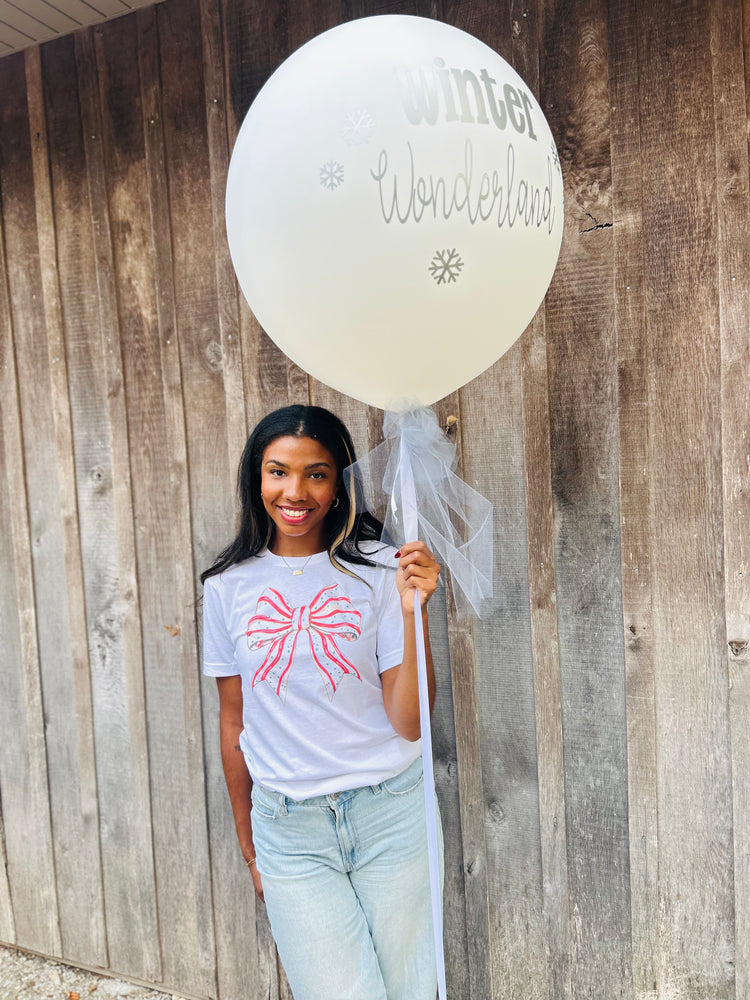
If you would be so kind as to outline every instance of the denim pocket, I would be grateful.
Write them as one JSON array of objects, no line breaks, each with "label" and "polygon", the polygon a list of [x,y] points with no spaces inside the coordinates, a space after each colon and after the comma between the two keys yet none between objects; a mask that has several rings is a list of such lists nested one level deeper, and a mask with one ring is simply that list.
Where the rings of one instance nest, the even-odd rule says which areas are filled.
[{"label": "denim pocket", "polygon": [[394,796],[404,795],[419,787],[423,781],[422,757],[418,757],[408,768],[399,774],[382,782],[381,787],[384,791]]},{"label": "denim pocket", "polygon": [[251,815],[257,817],[272,820],[276,819],[279,811],[278,804],[279,795],[268,791],[262,787],[254,784],[251,793],[252,808]]}]

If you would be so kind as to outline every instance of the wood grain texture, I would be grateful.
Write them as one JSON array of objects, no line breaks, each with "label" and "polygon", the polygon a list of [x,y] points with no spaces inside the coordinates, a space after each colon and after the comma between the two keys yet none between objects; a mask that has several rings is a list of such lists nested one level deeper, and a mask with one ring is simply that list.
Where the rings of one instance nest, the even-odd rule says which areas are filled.
[{"label": "wood grain texture", "polygon": [[[126,407],[102,137],[102,123],[93,32],[81,32],[74,38],[76,77],[63,57],[46,62],[46,74],[57,97],[50,123],[51,143],[62,143],[68,154],[52,157],[61,169],[53,170],[60,246],[59,265],[67,329],[76,455],[95,720],[102,857],[109,958],[113,970],[133,969],[133,975],[156,982],[162,978],[155,894],[145,705]],[[81,290],[94,287],[97,294],[89,299]],[[69,80],[77,78],[77,99]]]},{"label": "wood grain texture", "polygon": [[[546,981],[540,976],[536,988],[554,1000],[570,996],[571,987],[568,947],[569,923],[564,780],[564,746],[562,726],[562,692],[557,621],[553,500],[551,477],[551,453],[545,313],[541,307],[521,339],[522,408],[530,618],[530,640],[533,665],[542,888],[541,911],[545,931]],[[539,98],[542,18],[537,3],[511,5],[513,65]]]},{"label": "wood grain texture", "polygon": [[[445,955],[447,990],[451,996],[471,996],[468,936],[468,919],[474,920],[474,914],[469,912],[465,902],[466,869],[464,863],[460,785],[458,770],[458,719],[454,696],[455,687],[453,681],[458,676],[466,677],[466,663],[456,669],[463,637],[456,641],[455,612],[449,592],[440,591],[430,602],[430,639],[434,665],[437,691],[431,723],[433,764],[436,792],[440,808],[444,845],[443,935]],[[484,909],[475,916],[486,923],[487,907],[485,893]]]},{"label": "wood grain texture", "polygon": [[574,990],[594,996],[632,997],[625,688],[620,587],[620,548],[618,504],[617,373],[612,296],[611,185],[606,7],[595,2],[577,5],[543,5],[545,71],[540,93],[559,149],[566,189],[563,253],[547,298],[552,484],[555,504],[557,612],[562,684],[571,971]]},{"label": "wood grain texture", "polygon": [[232,144],[253,96],[287,55],[317,33],[350,18],[392,12],[440,18],[482,38],[515,66],[539,98],[561,151],[567,222],[560,262],[545,304],[517,345],[484,376],[435,405],[441,424],[452,415],[462,474],[496,502],[498,604],[489,618],[470,624],[457,617],[450,596],[435,598],[430,617],[439,688],[433,723],[435,770],[446,838],[445,931],[450,996],[528,1000],[746,1000],[750,963],[748,569],[750,302],[747,121],[750,38],[748,0],[638,4],[631,0],[504,0],[167,0],[155,8],[0,61],[0,529],[0,673],[0,939],[62,958],[94,950],[111,971],[189,995],[234,1000],[290,1000],[266,919],[239,857],[219,757],[216,687],[200,678],[199,574],[234,533],[236,467],[248,428],[270,409],[291,401],[322,403],[342,414],[361,454],[382,439],[382,414],[312,380],[279,351],[254,319],[234,280],[224,232],[224,186]]},{"label": "wood grain texture", "polygon": [[540,986],[552,1000],[570,996],[569,927],[564,778],[564,746],[562,726],[562,689],[560,672],[555,571],[554,519],[551,474],[549,403],[547,393],[547,357],[544,317],[539,313],[522,338],[523,417],[524,421],[524,457],[530,615],[530,640],[533,663],[541,859],[543,894],[541,911],[546,925],[547,980]]},{"label": "wood grain texture", "polygon": [[[5,845],[4,820],[0,812],[0,941],[15,942],[15,926],[12,902],[10,892],[10,884],[8,878],[7,855]],[[0,504],[7,509],[4,496],[0,495]]]},{"label": "wood grain texture", "polygon": [[[547,977],[547,961],[542,913],[542,880],[533,662],[531,658],[529,590],[523,454],[521,355],[519,343],[496,365],[472,384],[473,392],[463,391],[461,413],[466,425],[475,428],[470,441],[463,441],[464,465],[467,482],[494,503],[495,511],[495,568],[493,613],[474,628],[479,686],[479,729],[481,744],[482,805],[487,847],[488,892],[490,903],[492,994],[501,996],[513,990],[517,997],[533,997]],[[489,400],[494,410],[491,423],[484,415]]]},{"label": "wood grain texture", "polygon": [[201,0],[200,19],[206,116],[208,162],[213,252],[224,392],[227,448],[232,477],[247,436],[243,388],[243,352],[240,331],[239,308],[239,293],[230,257],[225,228],[225,189],[229,158],[229,142],[227,112],[227,81],[225,76],[224,47],[225,32],[223,27],[219,0]]},{"label": "wood grain texture", "polygon": [[[287,33],[287,0],[265,0],[251,7],[239,0],[221,0],[224,24],[227,106],[227,130],[231,149],[251,102],[271,74],[288,54]],[[240,324],[243,357],[252,360],[243,369],[247,424],[250,429],[270,410],[287,403],[291,394],[299,401],[298,392],[305,398],[307,390],[285,356],[270,339],[255,318],[241,293],[239,294]]]},{"label": "wood grain texture", "polygon": [[93,722],[90,669],[74,463],[69,381],[57,265],[57,245],[51,193],[45,103],[39,50],[33,48],[26,51],[26,87],[28,96],[36,220],[47,352],[49,363],[49,385],[59,481],[58,500],[61,520],[69,635],[71,675],[60,677],[57,669],[55,680],[73,700],[69,703],[53,691],[51,702],[57,712],[63,710],[74,725],[67,738],[62,767],[52,786],[53,821],[57,830],[60,849],[56,855],[56,875],[58,883],[64,953],[74,961],[103,965],[108,963],[105,939]]},{"label": "wood grain texture", "polygon": [[[484,816],[484,803],[479,715],[479,680],[472,622],[458,617],[454,597],[448,589],[446,596],[447,634],[454,722],[457,796],[453,801],[458,811],[455,819],[449,816],[442,819],[447,838],[454,829],[459,836],[455,860],[461,863],[461,880],[456,883],[464,900],[465,967],[458,969],[446,967],[447,981],[463,990],[457,995],[489,995],[491,970],[486,957],[490,954],[491,940],[488,875],[488,850]],[[456,446],[459,468],[463,470],[461,397],[455,393],[436,407],[441,427],[448,427],[448,416],[455,419],[451,436]],[[444,909],[449,915],[451,910],[450,897],[446,896]],[[449,841],[446,847],[446,864],[452,852]],[[443,923],[449,929],[452,922],[450,918]],[[451,885],[446,881],[446,893]]]},{"label": "wood grain texture", "polygon": [[750,994],[750,760],[750,594],[750,437],[747,430],[750,407],[750,251],[747,235],[750,225],[745,66],[748,52],[743,46],[742,30],[750,11],[743,12],[739,5],[717,2],[711,4],[711,48],[717,176],[719,313],[721,336],[721,399],[725,616],[727,645],[725,652],[729,681],[729,713],[732,779],[732,827],[734,870],[734,967],[735,993],[738,998]]},{"label": "wood grain texture", "polygon": [[[77,795],[77,739],[69,609],[63,583],[66,579],[64,527],[57,504],[58,482],[56,437],[50,380],[51,360],[47,352],[41,272],[39,264],[31,142],[23,61],[12,61],[7,69],[16,73],[16,88],[25,98],[3,114],[2,177],[3,215],[7,284],[11,306],[13,345],[18,382],[10,398],[11,407],[17,405],[20,413],[20,448],[16,502],[24,506],[23,517],[28,517],[28,539],[13,538],[20,557],[30,556],[29,566],[16,565],[16,580],[29,588],[20,607],[28,609],[33,586],[33,616],[22,615],[22,669],[28,672],[26,708],[45,712],[44,725],[39,714],[29,738],[40,741],[39,751],[46,754],[47,775],[32,793],[46,798],[36,803],[30,826],[47,837],[46,823],[52,821],[55,853],[64,845],[74,847],[69,831],[58,826],[65,822],[68,805],[62,794]],[[41,921],[39,931],[47,941],[47,929],[52,927],[53,941],[66,927],[62,913],[58,913],[58,898],[67,894],[62,904],[63,909],[70,900],[70,869],[66,865],[60,891],[48,883],[41,890],[54,898],[53,913]],[[51,877],[53,870],[45,865],[44,879]],[[17,442],[12,431],[8,441],[13,448]],[[17,422],[12,415],[10,428]],[[39,694],[43,701],[34,705]]]},{"label": "wood grain texture", "polygon": [[643,236],[641,171],[640,98],[637,69],[639,62],[636,10],[628,3],[610,4],[609,21],[613,239],[618,378],[621,564],[627,713],[628,797],[631,875],[630,879],[634,985],[637,995],[657,989],[658,949],[658,812],[651,564],[648,383],[650,360],[645,311],[642,240]]},{"label": "wood grain texture", "polygon": [[[153,357],[161,372],[164,437],[153,440],[153,462],[158,462],[164,508],[152,518],[157,545],[152,546],[153,566],[171,570],[171,592],[162,593],[162,642],[154,642],[154,659],[146,668],[151,746],[158,719],[161,754],[171,747],[174,775],[180,775],[176,786],[152,764],[152,801],[159,802],[165,824],[162,844],[155,840],[158,891],[162,881],[167,891],[159,901],[160,926],[171,925],[168,936],[179,941],[171,978],[199,983],[201,992],[215,992],[216,970],[202,747],[202,730],[194,607],[195,603],[187,438],[192,386],[183,384],[183,372],[192,371],[188,334],[207,330],[206,313],[216,314],[216,305],[206,293],[213,285],[212,268],[187,255],[187,246],[212,247],[209,199],[201,199],[202,215],[186,195],[185,145],[202,150],[200,179],[208,186],[200,40],[192,30],[186,37],[165,9],[150,8],[136,14],[141,106],[154,258],[155,332],[159,350]],[[166,677],[164,651],[169,644],[174,673]],[[170,699],[180,708],[165,714],[162,705]],[[190,10],[192,23],[198,22],[198,0]],[[202,432],[214,433],[211,422],[207,420]],[[194,231],[180,228],[189,222]]]},{"label": "wood grain texture", "polygon": [[192,983],[195,991],[208,993],[215,978],[208,875],[208,852],[202,767],[197,670],[188,657],[192,636],[192,584],[189,597],[185,580],[192,580],[192,565],[188,565],[189,512],[184,493],[184,447],[178,439],[174,377],[169,328],[169,261],[153,259],[165,245],[164,200],[157,195],[152,165],[162,138],[149,133],[150,118],[143,111],[154,106],[154,38],[135,17],[95,31],[103,113],[105,160],[122,344],[126,404],[128,408],[131,477],[144,664],[156,891],[164,977],[175,984]]},{"label": "wood grain texture", "polygon": [[642,157],[645,297],[651,366],[649,384],[649,467],[651,474],[651,527],[659,819],[660,989],[682,991],[685,997],[728,995],[733,988],[734,914],[732,859],[731,762],[722,551],[721,398],[721,357],[717,247],[716,150],[711,83],[710,22],[708,6],[680,7],[679,23],[654,23],[654,11],[639,9],[639,37],[642,140],[649,154]]},{"label": "wood grain texture", "polygon": [[[4,655],[3,695],[0,706],[3,737],[0,764],[5,857],[11,913],[3,921],[12,942],[29,941],[27,946],[50,954],[61,953],[61,946],[49,795],[31,547],[31,535],[25,477],[21,418],[15,345],[14,309],[5,236],[7,207],[4,202],[0,235],[0,361],[0,402],[3,476],[1,513],[4,544],[0,549],[2,572],[2,632]],[[4,173],[14,165],[15,134],[28,134],[26,102],[20,101],[0,106],[0,190],[4,189]],[[0,83],[6,92],[23,93],[25,84],[23,57],[0,61]]]}]

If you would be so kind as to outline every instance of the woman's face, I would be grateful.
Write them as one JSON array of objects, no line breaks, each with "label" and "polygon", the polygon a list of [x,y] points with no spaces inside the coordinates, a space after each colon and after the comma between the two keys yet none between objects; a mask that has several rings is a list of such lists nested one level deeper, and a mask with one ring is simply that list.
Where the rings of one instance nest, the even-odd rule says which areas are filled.
[{"label": "woman's face", "polygon": [[338,475],[333,456],[322,444],[308,437],[283,436],[272,441],[264,451],[261,464],[261,494],[266,512],[275,528],[270,547],[275,554],[283,556],[303,556],[326,550],[327,542],[324,519],[337,494]]}]

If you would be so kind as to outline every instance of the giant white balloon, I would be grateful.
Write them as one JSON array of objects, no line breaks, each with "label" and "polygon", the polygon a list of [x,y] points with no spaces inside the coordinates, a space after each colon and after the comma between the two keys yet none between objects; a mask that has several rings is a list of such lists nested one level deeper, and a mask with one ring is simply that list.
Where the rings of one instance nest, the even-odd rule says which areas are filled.
[{"label": "giant white balloon", "polygon": [[315,37],[289,57],[267,81],[246,115],[231,157],[226,194],[227,239],[241,289],[261,325],[284,352],[312,376],[364,402],[387,409],[403,398],[428,406],[485,370],[520,336],[541,303],[557,262],[563,227],[563,186],[557,151],[548,125],[529,87],[497,53],[471,35],[436,20],[403,15],[383,15],[351,21]]}]

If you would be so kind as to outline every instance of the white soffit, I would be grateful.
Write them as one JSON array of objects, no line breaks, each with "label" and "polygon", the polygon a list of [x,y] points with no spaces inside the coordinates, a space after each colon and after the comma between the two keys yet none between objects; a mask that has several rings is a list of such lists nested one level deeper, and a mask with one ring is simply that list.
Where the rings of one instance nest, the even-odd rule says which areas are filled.
[{"label": "white soffit", "polygon": [[95,24],[129,13],[137,8],[151,6],[160,0],[0,0],[0,58],[9,54]]}]

